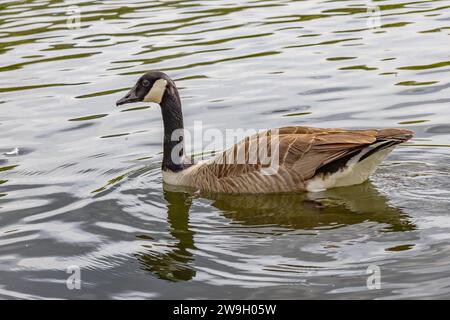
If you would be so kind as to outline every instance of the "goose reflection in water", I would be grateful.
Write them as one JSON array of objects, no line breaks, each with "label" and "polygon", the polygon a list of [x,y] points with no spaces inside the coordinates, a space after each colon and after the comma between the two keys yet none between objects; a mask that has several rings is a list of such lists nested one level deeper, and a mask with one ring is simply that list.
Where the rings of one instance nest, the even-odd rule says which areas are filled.
[{"label": "goose reflection in water", "polygon": [[184,281],[192,279],[195,275],[195,271],[192,265],[194,258],[190,250],[195,249],[194,242],[194,232],[189,229],[189,211],[192,201],[192,197],[189,193],[179,192],[174,192],[164,191],[164,198],[167,202],[167,219],[170,226],[170,233],[173,238],[177,239],[177,243],[173,249],[167,253],[161,254],[157,252],[151,252],[138,255],[138,259],[145,270],[150,271],[162,279],[173,281]]},{"label": "goose reflection in water", "polygon": [[[223,216],[231,220],[234,225],[257,226],[273,226],[286,228],[286,232],[292,230],[331,229],[368,222],[375,222],[383,225],[381,232],[401,232],[415,230],[415,226],[401,210],[390,205],[387,198],[376,190],[371,183],[367,182],[363,184],[349,187],[332,189],[320,193],[298,194],[244,195],[219,194],[202,196],[212,201],[211,205],[220,210]],[[138,255],[142,268],[154,274],[159,278],[172,281],[185,281],[193,279],[196,273],[194,265],[195,255],[194,232],[189,229],[189,211],[192,201],[197,196],[193,193],[165,186],[164,197],[167,202],[167,212],[171,236],[177,240],[177,244],[167,253],[161,253],[150,251]],[[280,234],[281,229],[277,228],[276,235]]]}]

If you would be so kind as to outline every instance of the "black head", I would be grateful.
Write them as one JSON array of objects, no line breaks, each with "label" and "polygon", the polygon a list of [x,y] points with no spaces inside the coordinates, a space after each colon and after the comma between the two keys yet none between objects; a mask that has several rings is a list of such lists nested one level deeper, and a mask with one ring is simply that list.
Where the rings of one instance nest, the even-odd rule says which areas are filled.
[{"label": "black head", "polygon": [[151,102],[160,104],[166,91],[167,90],[172,87],[175,88],[173,82],[165,73],[157,71],[150,71],[145,74],[139,79],[134,87],[130,90],[128,94],[116,102],[117,106],[129,103],[138,102]]}]

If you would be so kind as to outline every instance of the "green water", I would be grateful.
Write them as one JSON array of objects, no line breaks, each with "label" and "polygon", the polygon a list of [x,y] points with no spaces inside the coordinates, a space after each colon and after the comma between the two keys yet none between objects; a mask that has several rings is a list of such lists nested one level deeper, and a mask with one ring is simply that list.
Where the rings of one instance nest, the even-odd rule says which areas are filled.
[{"label": "green water", "polygon": [[[275,298],[298,299],[450,298],[450,147],[450,3],[446,1],[224,1],[0,1],[0,298]],[[271,128],[290,125],[357,128],[376,127],[400,127],[416,131],[415,140],[395,150],[367,184],[304,195],[212,196],[207,198],[163,189],[160,170],[163,133],[159,106],[142,104],[119,109],[114,104],[144,71],[161,69],[175,79],[182,97],[186,128],[192,131],[197,120],[207,129]],[[70,265],[81,268],[81,290],[68,290],[66,285]],[[369,265],[381,268],[381,289],[369,290],[366,285]],[[208,150],[192,148],[196,155]]]}]

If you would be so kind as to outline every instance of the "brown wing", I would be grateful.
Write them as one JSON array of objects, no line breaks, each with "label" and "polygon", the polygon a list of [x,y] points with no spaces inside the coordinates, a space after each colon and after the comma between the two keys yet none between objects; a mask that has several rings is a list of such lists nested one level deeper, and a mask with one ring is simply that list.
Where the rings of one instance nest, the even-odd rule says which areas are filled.
[{"label": "brown wing", "polygon": [[278,161],[277,175],[272,175],[273,184],[288,185],[298,185],[311,178],[322,168],[341,162],[346,163],[350,157],[358,153],[364,148],[379,141],[388,141],[395,144],[408,140],[412,135],[411,131],[399,129],[366,130],[325,129],[305,127],[284,127],[279,129],[271,130],[248,137],[201,166],[197,176],[209,181],[213,177],[232,187],[234,184],[263,183],[265,182],[257,179],[258,171],[274,164],[263,161],[264,159],[258,158],[261,147],[266,146],[269,155]]},{"label": "brown wing", "polygon": [[205,164],[205,170],[212,171],[217,178],[233,177],[259,170],[274,163],[267,163],[267,157],[260,157],[261,146],[265,146],[268,156],[277,157],[279,166],[289,171],[295,171],[303,181],[313,176],[316,169],[332,161],[364,147],[376,141],[377,131],[351,131],[339,129],[321,129],[305,127],[284,127],[277,130],[270,130],[244,139]]}]

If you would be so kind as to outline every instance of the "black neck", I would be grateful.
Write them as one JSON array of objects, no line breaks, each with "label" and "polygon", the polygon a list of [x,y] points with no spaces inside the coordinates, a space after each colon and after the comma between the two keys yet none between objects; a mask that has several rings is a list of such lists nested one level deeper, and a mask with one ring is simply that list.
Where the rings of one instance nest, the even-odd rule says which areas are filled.
[{"label": "black neck", "polygon": [[183,170],[186,166],[183,162],[185,150],[183,128],[184,128],[180,97],[179,97],[178,92],[175,86],[172,85],[167,87],[162,100],[160,104],[161,108],[164,127],[164,133],[163,156],[162,169],[166,171],[168,170],[176,172]]}]

